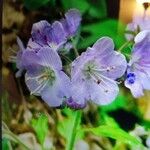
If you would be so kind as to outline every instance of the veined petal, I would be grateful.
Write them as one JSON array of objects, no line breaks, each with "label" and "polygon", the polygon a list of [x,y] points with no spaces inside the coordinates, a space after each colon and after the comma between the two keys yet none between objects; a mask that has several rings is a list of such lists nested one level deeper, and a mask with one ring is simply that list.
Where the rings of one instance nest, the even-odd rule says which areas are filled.
[{"label": "veined petal", "polygon": [[94,49],[98,52],[98,54],[102,56],[102,57],[110,54],[110,52],[111,54],[113,50],[114,52],[114,44],[112,39],[108,37],[104,37],[99,39],[98,39],[94,45],[91,47]]},{"label": "veined petal", "polygon": [[137,35],[134,40],[136,44],[137,43],[142,42],[148,35],[149,37],[149,41],[150,39],[150,30],[145,30],[143,31],[138,34]]},{"label": "veined petal", "polygon": [[47,43],[47,35],[48,33],[43,31],[47,30],[45,29],[47,28],[51,28],[51,25],[45,20],[43,20],[39,22],[33,24],[31,33],[32,37],[33,40],[41,46],[44,45],[48,44]]},{"label": "veined petal", "polygon": [[[140,97],[144,95],[143,91],[143,87],[141,82],[137,73],[133,72],[133,73],[135,76],[135,78],[133,82],[130,82],[127,77],[126,81],[125,79],[125,86],[130,89],[131,92],[134,97],[136,98]],[[129,72],[128,73],[129,75]]]},{"label": "veined petal", "polygon": [[26,67],[31,66],[41,65],[44,66],[49,66],[59,70],[63,69],[62,68],[62,63],[60,58],[56,51],[53,50],[49,47],[44,47],[40,49],[37,53],[34,51],[26,51],[23,56],[23,60],[24,64]]},{"label": "veined petal", "polygon": [[30,38],[27,44],[27,46],[26,50],[29,50],[37,52],[41,49],[41,46],[35,42],[32,38]]},{"label": "veined petal", "polygon": [[80,24],[81,20],[81,16],[80,12],[76,9],[70,9],[65,15],[65,19],[62,19],[61,22],[63,26],[66,33],[66,36],[73,36],[76,32]]},{"label": "veined petal", "polygon": [[62,68],[62,63],[60,58],[57,52],[48,47],[46,47],[42,49],[37,53],[38,58],[39,57],[40,58],[39,63],[40,64],[44,66],[50,66],[58,70],[61,70]]},{"label": "veined petal", "polygon": [[46,81],[39,81],[39,78],[42,76],[43,72],[42,68],[41,68],[37,70],[32,70],[28,71],[25,75],[25,81],[28,88],[31,93],[31,94],[35,95],[40,96],[41,93],[43,89],[47,86],[48,82],[48,80]]},{"label": "veined petal", "polygon": [[149,75],[143,72],[139,72],[138,75],[139,73],[139,80],[140,80],[143,87],[143,89],[150,90],[150,76],[147,76]]},{"label": "veined petal", "polygon": [[62,25],[59,21],[55,21],[52,25],[52,28],[51,35],[52,33],[51,38],[54,40],[52,41],[58,44],[63,42],[64,44],[66,41],[65,32]]},{"label": "veined petal", "polygon": [[88,83],[88,90],[90,94],[90,100],[99,105],[107,105],[109,104],[117,97],[119,90],[118,86],[116,82],[110,79],[103,76],[101,76],[101,80],[100,83],[97,83],[92,81]]},{"label": "veined petal", "polygon": [[86,103],[86,99],[87,101],[89,97],[89,93],[87,91],[87,87],[84,81],[80,80],[81,81],[72,82],[71,88],[71,92],[72,98],[77,104],[83,105]]},{"label": "veined petal", "polygon": [[136,98],[140,97],[144,95],[142,86],[140,82],[138,81],[137,80],[134,84],[130,84],[126,81],[128,80],[125,81],[125,86],[130,89],[131,92],[134,97]]},{"label": "veined petal", "polygon": [[33,24],[31,33],[35,32],[39,30],[40,32],[46,27],[50,26],[50,24],[45,20],[40,21],[38,22]]},{"label": "veined petal", "polygon": [[25,67],[25,69],[29,70],[27,69],[31,70],[36,70],[34,68],[36,67],[34,66],[39,66],[39,62],[40,58],[39,55],[38,57],[35,51],[26,51],[23,53],[22,60],[23,64]]},{"label": "veined petal", "polygon": [[103,75],[112,79],[116,79],[121,77],[125,72],[127,67],[127,62],[125,56],[117,52],[113,52],[115,53],[109,55],[105,57],[102,58],[104,59],[99,59],[99,63],[101,64],[101,67],[105,69],[106,67],[106,70],[102,72]]}]

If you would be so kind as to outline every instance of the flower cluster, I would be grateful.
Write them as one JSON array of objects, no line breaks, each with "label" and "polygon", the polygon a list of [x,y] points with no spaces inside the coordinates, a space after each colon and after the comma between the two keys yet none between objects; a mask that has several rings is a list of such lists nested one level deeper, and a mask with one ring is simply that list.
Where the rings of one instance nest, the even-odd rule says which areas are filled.
[{"label": "flower cluster", "polygon": [[138,32],[146,30],[150,30],[150,16],[146,16],[146,14],[143,18],[143,16],[136,16],[134,17],[132,22],[128,24],[126,28],[126,32],[125,36],[127,40],[131,41],[134,40],[135,37]]},{"label": "flower cluster", "polygon": [[107,37],[103,37],[96,41],[96,42],[92,47],[88,47],[86,51],[76,58],[71,64],[71,72],[69,77],[64,70],[59,52],[66,48],[67,52],[74,47],[70,39],[76,36],[81,22],[81,16],[79,11],[75,9],[71,9],[66,13],[64,18],[51,24],[44,20],[34,24],[33,25],[30,38],[26,48],[23,45],[19,37],[17,40],[20,50],[17,54],[17,59],[16,63],[19,70],[16,75],[21,76],[23,70],[25,70],[25,82],[32,95],[40,96],[49,106],[55,107],[63,105],[66,105],[74,109],[84,108],[89,100],[99,105],[105,105],[110,103],[117,97],[119,90],[117,79],[123,76],[125,77],[125,86],[130,89],[134,97],[138,97],[143,95],[143,90],[146,89],[150,90],[150,58],[149,60],[150,52],[150,31],[146,30],[138,34],[135,39],[135,44],[132,53],[131,59],[128,64],[124,55],[114,50],[115,48],[112,38]]}]

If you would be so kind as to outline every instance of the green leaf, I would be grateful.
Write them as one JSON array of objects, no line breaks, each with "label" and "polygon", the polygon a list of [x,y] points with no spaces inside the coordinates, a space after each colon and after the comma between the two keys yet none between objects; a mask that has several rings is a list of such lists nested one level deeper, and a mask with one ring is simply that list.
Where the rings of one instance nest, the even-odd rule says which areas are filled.
[{"label": "green leaf", "polygon": [[107,125],[104,125],[100,126],[96,128],[88,128],[83,130],[86,132],[91,132],[96,135],[98,136],[102,136],[111,138],[122,142],[128,144],[132,146],[135,145],[141,145],[140,141],[123,130],[118,127]]},{"label": "green leaf", "polygon": [[102,116],[103,118],[104,124],[112,127],[116,127],[119,128],[119,126],[115,120],[111,117],[110,117],[105,113],[104,112]]},{"label": "green leaf", "polygon": [[62,4],[66,11],[71,8],[75,8],[79,9],[81,13],[83,13],[88,10],[89,6],[90,7],[89,3],[85,0],[61,0]]},{"label": "green leaf", "polygon": [[89,14],[91,17],[98,18],[105,18],[107,15],[107,11],[106,0],[98,0],[94,1],[91,1],[90,7],[91,6],[89,10]]},{"label": "green leaf", "polygon": [[83,40],[80,40],[79,47],[80,48],[86,48],[96,42],[96,40],[97,40],[101,37],[105,36],[109,36],[110,37],[114,40],[116,48],[119,48],[125,41],[124,34],[123,36],[120,32],[119,34],[118,28],[124,28],[124,25],[120,23],[116,20],[112,19],[106,19],[108,20],[100,21],[101,22],[85,25],[83,26],[81,31],[83,31],[81,32],[87,34],[84,38],[83,36]]},{"label": "green leaf", "polygon": [[[65,141],[69,141],[71,136],[75,120],[76,116],[75,115],[76,112],[68,108],[66,108],[63,110],[61,111],[68,117],[64,119],[57,124],[57,127],[58,131],[61,135],[62,136],[67,140]],[[83,132],[81,132],[77,134],[76,139],[76,140],[82,138],[83,136]],[[81,116],[77,116],[80,117],[79,120],[78,124],[77,125],[77,129],[78,131],[81,127],[80,126],[80,122]]]},{"label": "green leaf", "polygon": [[11,144],[9,140],[6,138],[2,138],[2,149],[5,150],[12,150]]},{"label": "green leaf", "polygon": [[46,115],[42,114],[41,114],[38,119],[32,119],[31,124],[37,135],[37,137],[41,144],[43,144],[48,131],[48,119]]},{"label": "green leaf", "polygon": [[91,1],[85,0],[62,0],[62,2],[61,0],[62,4],[66,11],[71,8],[75,8],[79,9],[82,14],[86,12],[88,16],[90,15],[91,17],[98,18],[103,18],[107,16],[107,12],[106,1],[104,0]]},{"label": "green leaf", "polygon": [[24,0],[24,4],[26,8],[30,10],[34,10],[39,8],[47,4],[50,0]]}]

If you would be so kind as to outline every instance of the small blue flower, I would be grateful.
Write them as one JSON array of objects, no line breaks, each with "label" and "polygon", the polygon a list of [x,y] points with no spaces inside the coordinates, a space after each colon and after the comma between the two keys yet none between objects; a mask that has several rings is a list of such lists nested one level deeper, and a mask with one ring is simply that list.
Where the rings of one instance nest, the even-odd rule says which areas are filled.
[{"label": "small blue flower", "polygon": [[134,84],[135,80],[136,80],[135,75],[134,73],[128,73],[127,75],[127,79],[129,83],[130,84]]},{"label": "small blue flower", "polygon": [[132,57],[130,61],[129,62],[127,70],[127,78],[125,81],[125,86],[130,89],[133,96],[136,97],[136,98],[141,96],[144,95],[143,90],[150,90],[150,30],[146,30],[141,32],[135,37],[135,44],[132,53]]}]

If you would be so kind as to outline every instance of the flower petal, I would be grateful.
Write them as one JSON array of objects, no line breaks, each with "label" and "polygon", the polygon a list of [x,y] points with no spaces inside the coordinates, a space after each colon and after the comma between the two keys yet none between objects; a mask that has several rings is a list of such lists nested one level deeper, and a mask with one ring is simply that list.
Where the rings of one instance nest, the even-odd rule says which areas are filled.
[{"label": "flower petal", "polygon": [[65,32],[62,25],[59,21],[56,21],[52,24],[51,31],[49,30],[50,31],[47,30],[49,34],[49,36],[48,36],[51,40],[53,43],[57,43],[58,44],[66,42]]},{"label": "flower petal", "polygon": [[33,94],[39,96],[40,96],[41,92],[46,86],[48,82],[46,80],[45,82],[43,81],[42,83],[37,80],[39,76],[40,77],[41,76],[43,72],[42,67],[40,67],[36,70],[29,70],[25,75],[25,81],[28,88],[32,95]]},{"label": "flower petal", "polygon": [[39,22],[33,24],[31,33],[32,35],[32,39],[37,43],[42,46],[43,44],[47,44],[47,37],[46,37],[48,33],[43,31],[47,30],[45,29],[47,28],[51,28],[51,25],[45,20],[43,20]]},{"label": "flower petal", "polygon": [[150,35],[150,31],[149,30],[145,30],[136,35],[135,40],[134,38],[135,43],[138,43],[143,41],[146,37]]},{"label": "flower petal", "polygon": [[60,58],[57,52],[53,50],[49,47],[48,46],[46,47],[42,47],[37,53],[34,51],[26,51],[23,55],[23,60],[24,64],[26,67],[31,66],[41,65],[44,66],[49,66],[59,70],[63,69],[62,68],[62,63]]},{"label": "flower petal", "polygon": [[90,94],[90,97],[91,101],[92,101],[97,104],[100,105],[107,105],[109,104],[117,97],[119,90],[118,86],[116,82],[105,77],[104,79],[102,76],[102,80],[99,84],[95,82],[89,82],[88,85],[88,90]]},{"label": "flower petal", "polygon": [[71,85],[69,77],[63,72],[61,71],[59,72],[57,72],[57,78],[55,84],[52,86],[46,86],[48,87],[44,89],[41,94],[42,99],[49,105],[54,107],[59,106],[61,105],[63,101],[70,97],[71,97],[70,90]]},{"label": "flower petal", "polygon": [[65,19],[62,19],[61,22],[63,26],[66,33],[66,36],[73,36],[76,32],[80,24],[81,20],[81,16],[80,12],[76,9],[70,9],[65,15]]},{"label": "flower petal", "polygon": [[108,37],[105,37],[98,39],[95,44],[94,44],[92,48],[96,50],[97,52],[98,50],[99,55],[104,56],[108,55],[113,52],[114,48],[114,44],[112,39]]},{"label": "flower petal", "polygon": [[106,56],[106,57],[101,58],[103,59],[99,59],[99,62],[102,68],[106,68],[106,70],[102,72],[103,75],[109,78],[114,79],[120,78],[125,72],[127,67],[127,62],[125,56],[117,52],[115,52],[111,54]]},{"label": "flower petal", "polygon": [[126,78],[125,82],[125,86],[130,89],[131,92],[134,97],[136,98],[140,97],[144,95],[143,90],[142,84],[141,83],[139,79],[138,80],[138,76],[135,72],[134,74],[136,75],[136,79],[134,83],[131,84],[131,82],[130,84]]},{"label": "flower petal", "polygon": [[150,90],[150,76],[147,76],[149,75],[143,72],[139,72],[139,80],[140,80],[143,87],[143,89]]},{"label": "flower petal", "polygon": [[83,105],[87,102],[86,101],[88,98],[89,97],[87,92],[87,88],[85,82],[80,80],[81,81],[74,82],[76,81],[72,82],[71,91],[71,93],[73,101],[77,103],[78,104]]},{"label": "flower petal", "polygon": [[62,63],[60,58],[57,52],[48,47],[44,47],[46,48],[42,48],[37,54],[38,57],[40,58],[39,63],[40,64],[44,66],[49,66],[54,68],[58,70],[61,70],[62,68]]},{"label": "flower petal", "polygon": [[61,105],[63,101],[63,98],[57,96],[56,89],[50,88],[48,89],[47,89],[44,91],[43,91],[41,96],[44,101],[50,106],[53,107],[57,107]]}]

